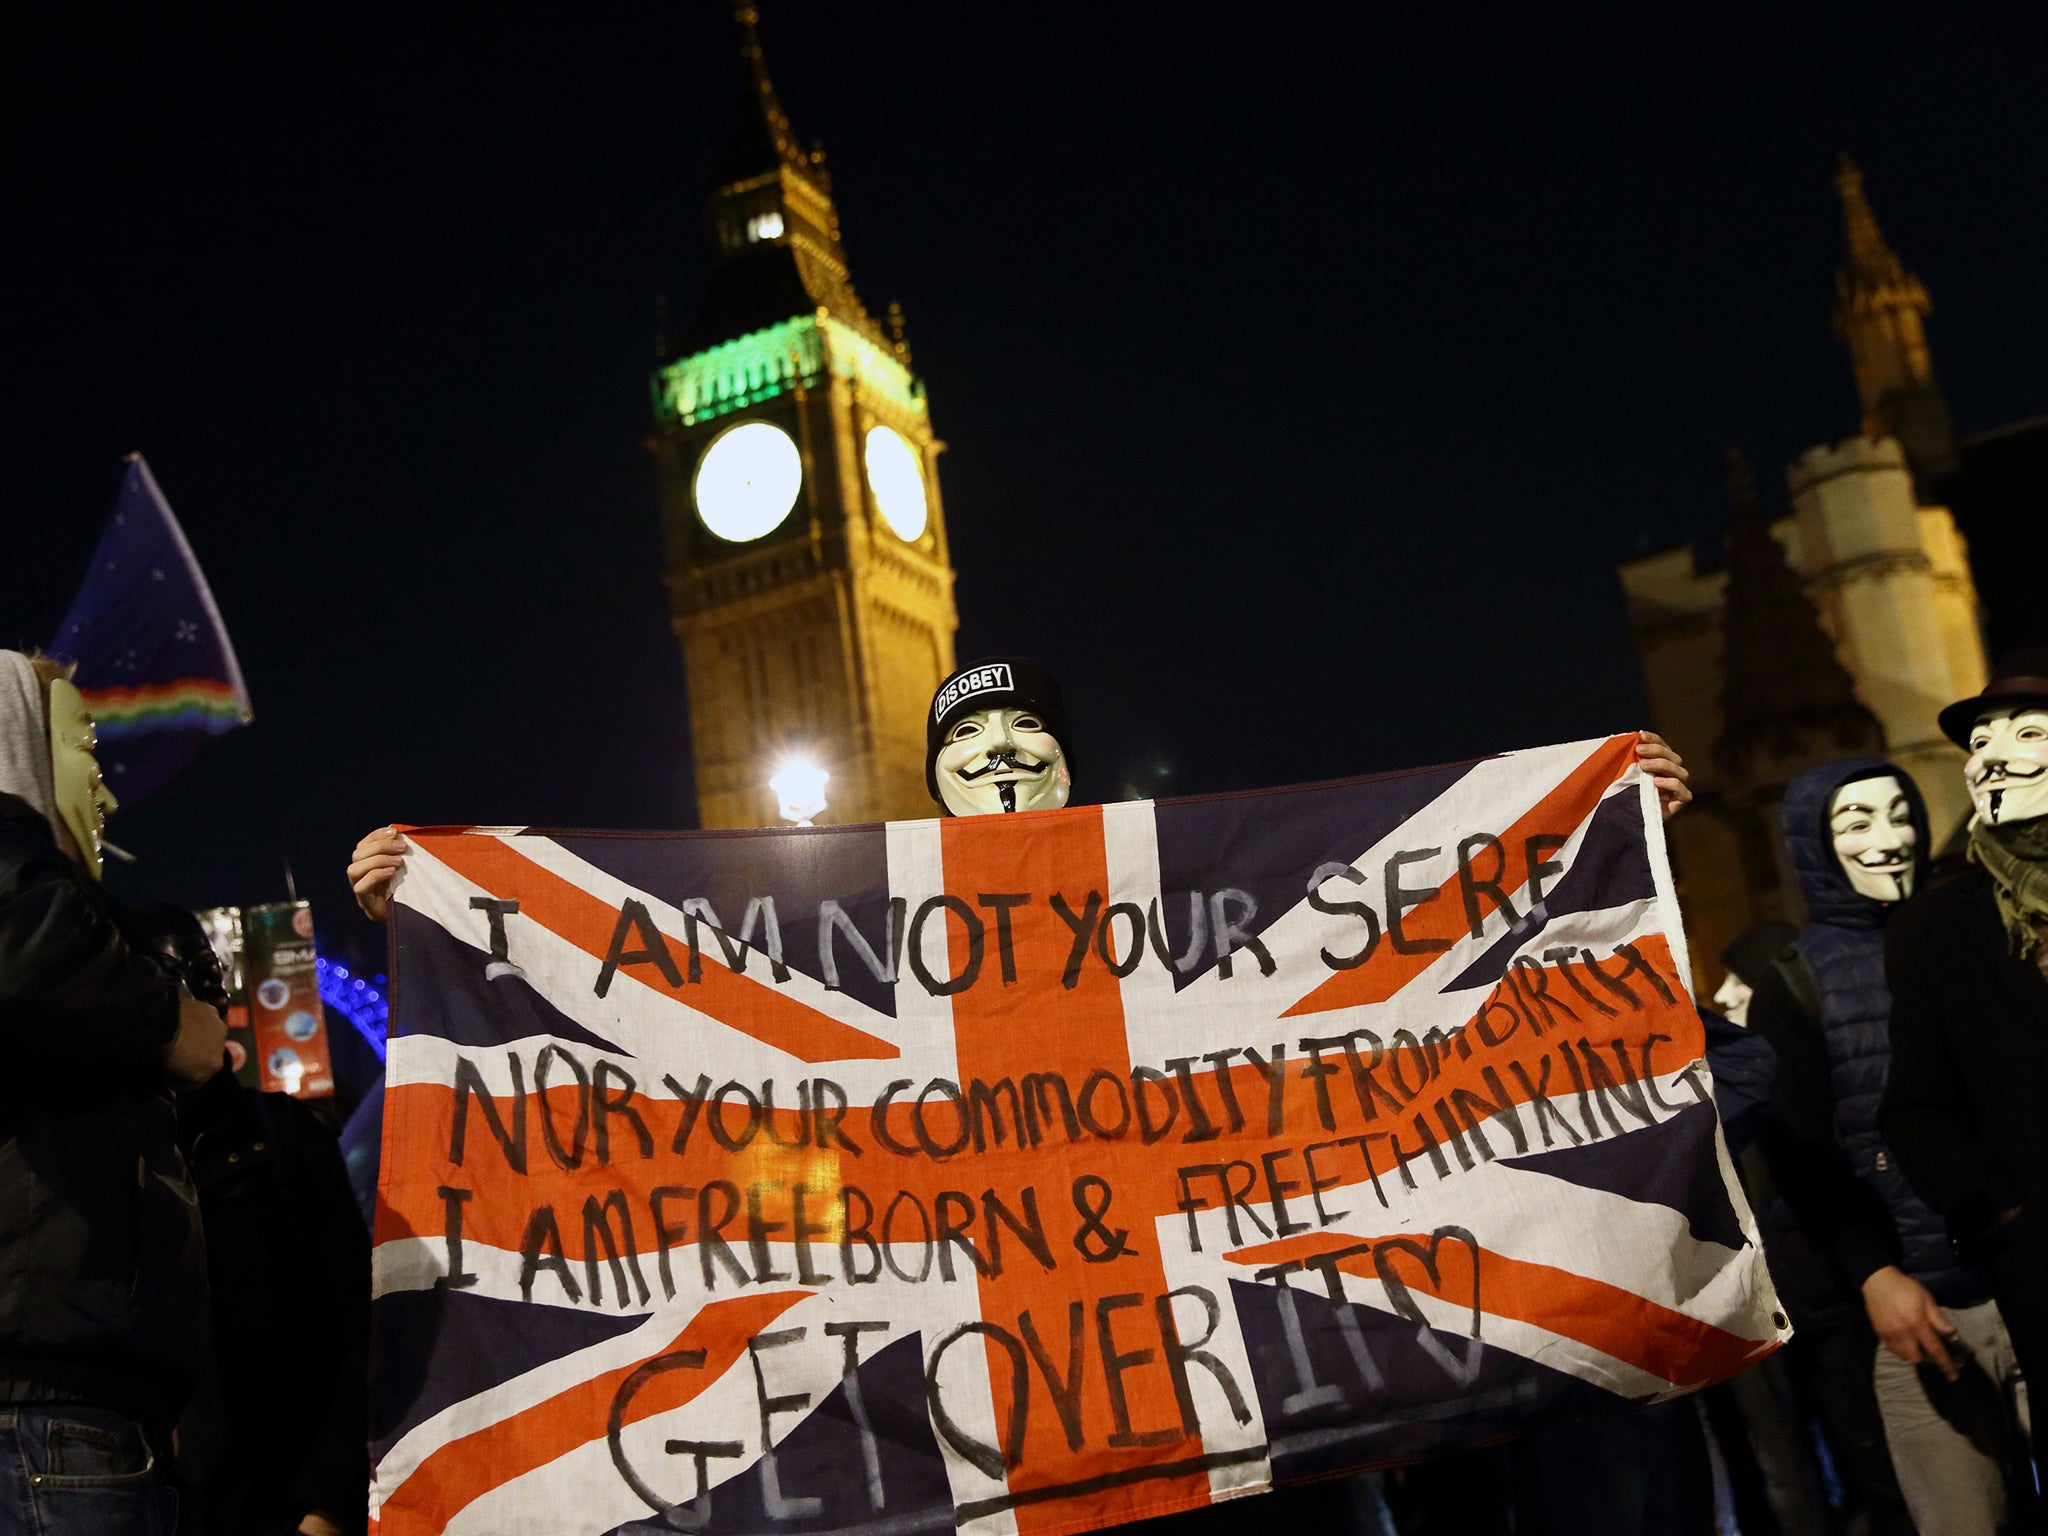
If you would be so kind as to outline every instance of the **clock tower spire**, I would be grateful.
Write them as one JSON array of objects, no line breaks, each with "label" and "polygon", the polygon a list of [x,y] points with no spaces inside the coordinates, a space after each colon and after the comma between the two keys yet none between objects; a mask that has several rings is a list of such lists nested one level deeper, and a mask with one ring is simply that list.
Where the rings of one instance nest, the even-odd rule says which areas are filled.
[{"label": "clock tower spire", "polygon": [[738,117],[705,206],[713,255],[695,315],[654,375],[655,436],[670,613],[686,660],[700,824],[713,829],[771,824],[777,809],[768,781],[785,758],[807,757],[831,773],[825,822],[932,815],[924,780],[924,706],[953,665],[956,618],[928,407],[894,317],[886,328],[868,313],[852,284],[822,147],[798,139],[768,73],[753,4],[735,5],[740,67]]}]

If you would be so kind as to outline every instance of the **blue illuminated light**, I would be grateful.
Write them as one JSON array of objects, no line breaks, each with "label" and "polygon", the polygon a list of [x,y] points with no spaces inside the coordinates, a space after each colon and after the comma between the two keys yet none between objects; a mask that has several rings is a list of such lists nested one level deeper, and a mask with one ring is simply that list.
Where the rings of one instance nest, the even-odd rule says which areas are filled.
[{"label": "blue illuminated light", "polygon": [[353,975],[345,965],[322,957],[316,959],[319,990],[324,1003],[345,1017],[372,1046],[380,1060],[384,1058],[390,1002],[383,989],[384,976],[374,977],[375,984]]}]

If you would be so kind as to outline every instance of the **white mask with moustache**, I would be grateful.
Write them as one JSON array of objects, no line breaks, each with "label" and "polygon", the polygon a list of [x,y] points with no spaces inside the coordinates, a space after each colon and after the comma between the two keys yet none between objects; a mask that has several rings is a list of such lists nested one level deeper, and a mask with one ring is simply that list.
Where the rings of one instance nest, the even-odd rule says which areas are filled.
[{"label": "white mask with moustache", "polygon": [[1895,774],[1856,780],[1837,789],[1829,804],[1829,825],[1835,852],[1853,889],[1871,900],[1889,903],[1903,900],[1912,893],[1917,832],[1912,823],[1910,802]]},{"label": "white mask with moustache", "polygon": [[949,726],[936,758],[935,777],[943,804],[955,815],[966,816],[1064,807],[1070,794],[1070,776],[1063,749],[1035,711],[1015,708],[995,708],[966,714]]},{"label": "white mask with moustache", "polygon": [[1997,826],[2048,816],[2048,709],[2036,704],[1988,711],[1972,725],[1969,740],[1970,755],[1965,766],[1966,781],[1981,821]]}]

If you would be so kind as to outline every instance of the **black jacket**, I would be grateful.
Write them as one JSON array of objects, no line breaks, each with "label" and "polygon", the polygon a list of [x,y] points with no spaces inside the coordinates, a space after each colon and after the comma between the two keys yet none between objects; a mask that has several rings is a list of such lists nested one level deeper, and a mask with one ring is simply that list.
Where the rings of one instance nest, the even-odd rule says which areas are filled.
[{"label": "black jacket", "polygon": [[208,1347],[205,1277],[195,1197],[176,1143],[175,1113],[160,1061],[179,1024],[179,987],[142,945],[129,942],[120,906],[60,853],[44,816],[15,796],[0,794],[0,1159],[0,1401],[90,1401],[162,1426],[171,1420],[190,1391]]},{"label": "black jacket", "polygon": [[1892,1031],[1894,1068],[1881,1114],[1884,1129],[1915,1184],[1965,1244],[2011,1207],[2025,1207],[2036,1222],[2048,1211],[2048,985],[2033,962],[2012,956],[1986,873],[1976,866],[1929,889],[1903,907],[1888,936],[1886,959],[1894,995]]},{"label": "black jacket", "polygon": [[1736,1025],[1709,1007],[1699,1009],[1707,1038],[1706,1054],[1728,1149],[1757,1221],[1774,1286],[1797,1328],[1823,1324],[1841,1313],[1844,1297],[1838,1276],[1812,1242],[1778,1190],[1764,1147],[1778,1070],[1776,1055],[1768,1040],[1752,1028]]},{"label": "black jacket", "polygon": [[370,1249],[334,1133],[311,1108],[282,1093],[256,1093],[225,1072],[179,1101],[180,1138],[198,1188],[205,1221],[216,1341],[216,1373],[181,1424],[180,1447],[210,1464],[201,1473],[200,1528],[211,1536],[293,1530],[307,1511],[324,1510],[347,1530],[361,1530],[369,1472],[366,1446]]}]

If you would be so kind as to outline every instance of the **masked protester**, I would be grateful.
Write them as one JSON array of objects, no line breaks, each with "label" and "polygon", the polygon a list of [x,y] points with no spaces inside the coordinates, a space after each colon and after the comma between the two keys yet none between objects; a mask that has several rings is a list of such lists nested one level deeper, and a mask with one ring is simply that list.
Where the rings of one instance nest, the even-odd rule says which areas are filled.
[{"label": "masked protester", "polygon": [[1885,953],[1894,996],[1894,1067],[1881,1122],[1909,1177],[1945,1219],[1958,1253],[1981,1265],[1990,1277],[2024,1372],[2034,1384],[2048,1381],[2048,646],[2006,657],[1981,695],[1949,705],[1939,716],[1943,730],[1969,753],[1964,770],[1974,805],[1967,870],[1913,900],[1893,926]]},{"label": "masked protester", "polygon": [[[1744,1531],[1784,1531],[1790,1536],[1829,1536],[1831,1526],[1823,1480],[1798,1411],[1798,1393],[1787,1351],[1780,1351],[1729,1381],[1710,1388],[1698,1399],[1721,1451],[1737,1525]],[[1745,1026],[1753,987],[1746,978],[1761,974],[1796,934],[1788,924],[1762,924],[1737,937],[1720,956],[1726,976],[1709,1006],[1700,1007],[1706,1038],[1706,1056],[1727,1147],[1759,1221],[1778,1294],[1790,1309],[1782,1250],[1769,1220],[1774,1191],[1756,1176],[1762,1153],[1754,1143],[1775,1075],[1775,1055],[1767,1041]]]},{"label": "masked protester", "polygon": [[[927,718],[926,779],[932,799],[947,816],[997,815],[1063,808],[1073,794],[1074,734],[1057,679],[1032,660],[1009,657],[980,660],[949,675],[934,693]],[[1587,1431],[1579,1462],[1571,1462],[1572,1447],[1542,1459],[1556,1474],[1541,1519],[1523,1518],[1523,1533],[1571,1532],[1573,1536],[1686,1536],[1712,1528],[1705,1445],[1689,1403],[1636,1411],[1620,1429]],[[1505,1457],[1495,1450],[1411,1470],[1414,1494],[1433,1514],[1454,1508],[1453,1523],[1472,1536],[1517,1529],[1508,1506]],[[1391,1527],[1378,1473],[1270,1494],[1262,1502],[1270,1517],[1315,1530],[1379,1530]],[[392,889],[410,849],[402,835],[388,825],[364,835],[354,851],[346,874],[363,914],[378,924],[388,921]],[[1666,818],[1692,798],[1682,760],[1656,733],[1642,732],[1637,748],[1638,767],[1653,780]],[[1156,1536],[1196,1536],[1238,1521],[1238,1516],[1214,1507],[1144,1523]],[[1681,1432],[1691,1438],[1675,1453],[1669,1444]]]},{"label": "masked protester", "polygon": [[204,1261],[192,1187],[177,1145],[173,1091],[199,1086],[221,1066],[227,1034],[219,1013],[193,999],[133,931],[127,912],[100,887],[103,818],[114,802],[99,783],[91,720],[63,668],[42,659],[0,651],[0,1035],[8,1052],[0,1080],[0,1527],[63,1536],[169,1536],[174,1500],[168,1481],[170,1430],[205,1361],[208,1329]]},{"label": "masked protester", "polygon": [[[949,676],[936,691],[927,718],[927,786],[935,803],[946,816],[979,816],[1054,809],[1067,805],[1072,793],[1072,727],[1058,682],[1048,671],[1026,658],[1010,657],[981,660]],[[1378,1476],[1371,1476],[1264,1495],[1260,1506],[1286,1524],[1306,1529],[1379,1531],[1392,1528]],[[1115,1528],[1164,1536],[1209,1536],[1223,1512],[1214,1508],[1184,1512]]]},{"label": "masked protester", "polygon": [[[184,1525],[197,1536],[339,1536],[363,1530],[369,1469],[365,1442],[371,1250],[333,1131],[311,1106],[289,1095],[245,1088],[225,1065],[208,1083],[179,1099],[178,1138],[196,1187],[205,1230],[214,1330],[213,1368],[178,1427],[179,1464],[197,1484]],[[138,910],[134,924],[200,1000],[223,1011],[229,1002],[219,961],[192,913],[167,904]]]},{"label": "masked protester", "polygon": [[1769,973],[1775,961],[1790,947],[1797,936],[1796,928],[1784,922],[1766,921],[1743,931],[1724,948],[1719,957],[1724,971],[1724,980],[1713,996],[1712,1002],[1719,1015],[1733,1025],[1746,1028],[1748,1008],[1755,991],[1755,979]]},{"label": "masked protester", "polygon": [[1884,976],[1884,936],[1893,916],[1924,878],[1929,839],[1924,806],[1908,775],[1879,760],[1852,760],[1822,766],[1792,781],[1784,803],[1784,834],[1810,918],[1790,950],[1757,984],[1748,1020],[1777,1050],[1779,1069],[1765,1134],[1772,1174],[1803,1229],[1855,1292],[1881,1345],[1866,1353],[1898,1485],[1922,1536],[1995,1535],[2007,1517],[2007,1479],[2019,1452],[2004,1401],[2017,1379],[2010,1343],[1984,1278],[1958,1264],[1939,1219],[1908,1183],[1879,1127],[1878,1107],[1891,1071],[1891,999]]},{"label": "masked protester", "polygon": [[934,697],[927,723],[927,784],[932,797],[947,815],[961,816],[1057,808],[1066,805],[1071,793],[1070,726],[1060,685],[1045,669],[1024,658],[991,658],[961,670],[941,684]]},{"label": "masked protester", "polygon": [[[1678,1402],[1541,1432],[1527,1446],[1526,1469],[1510,1472],[1500,1452],[1480,1451],[1409,1470],[1395,1496],[1410,1499],[1426,1520],[1478,1536],[1514,1530],[1538,1536],[1703,1536],[1713,1528],[1713,1502],[1705,1440],[1690,1402]],[[1024,657],[997,657],[975,662],[944,680],[934,695],[927,722],[927,785],[934,800],[948,816],[1005,814],[1065,807],[1073,791],[1073,734],[1063,695],[1051,673]],[[1377,1531],[1394,1528],[1381,1473],[1265,1494],[1260,1501],[1265,1520],[1294,1530]],[[1691,798],[1682,762],[1656,734],[1645,732],[1637,749],[1640,767],[1654,779],[1666,817]],[[1243,1524],[1241,1516],[1212,1507],[1120,1528],[1176,1536],[1198,1536]]]}]

